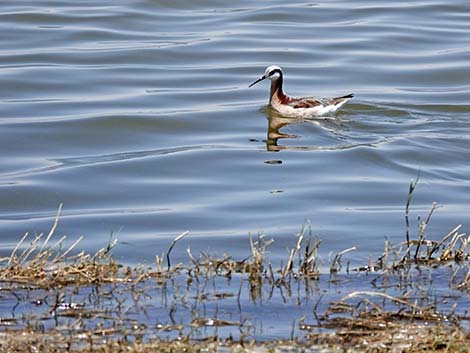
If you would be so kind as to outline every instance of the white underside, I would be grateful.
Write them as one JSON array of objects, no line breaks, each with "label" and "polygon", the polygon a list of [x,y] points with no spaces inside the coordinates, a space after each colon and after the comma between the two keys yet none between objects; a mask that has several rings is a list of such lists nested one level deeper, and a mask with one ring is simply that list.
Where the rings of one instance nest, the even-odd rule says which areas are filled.
[{"label": "white underside", "polygon": [[287,117],[300,118],[309,118],[314,117],[329,116],[334,115],[339,108],[340,108],[350,100],[347,99],[336,105],[320,105],[310,108],[294,108],[290,106],[281,104],[277,101],[273,100],[271,104],[274,109],[278,111],[282,115]]}]

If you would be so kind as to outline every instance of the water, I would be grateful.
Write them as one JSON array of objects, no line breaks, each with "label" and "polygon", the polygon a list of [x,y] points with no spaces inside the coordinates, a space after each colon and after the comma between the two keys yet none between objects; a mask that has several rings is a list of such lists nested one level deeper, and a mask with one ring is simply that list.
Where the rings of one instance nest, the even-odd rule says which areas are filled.
[{"label": "water", "polygon": [[[412,228],[416,227],[418,215],[424,216],[434,200],[439,204],[428,229],[428,237],[435,240],[460,223],[469,225],[470,95],[470,4],[466,1],[300,1],[242,1],[236,2],[206,1],[145,1],[20,1],[0,3],[0,199],[0,250],[5,257],[24,233],[48,232],[60,203],[64,205],[57,233],[74,239],[83,234],[82,249],[93,251],[107,244],[112,233],[120,240],[115,255],[124,263],[153,262],[154,256],[165,251],[172,238],[188,229],[191,233],[173,250],[174,261],[187,261],[185,247],[217,254],[228,253],[242,258],[249,254],[248,234],[266,233],[275,240],[269,255],[272,262],[284,261],[304,221],[310,220],[314,234],[323,239],[321,250],[327,266],[329,255],[355,245],[358,249],[347,257],[360,266],[381,253],[385,237],[396,243],[404,240],[404,208],[410,179],[421,176],[412,204]],[[284,67],[286,93],[326,97],[354,92],[356,96],[334,120],[286,121],[267,108],[268,84],[247,88],[271,63]]]},{"label": "water", "polygon": [[[249,234],[265,233],[274,239],[267,257],[275,264],[284,263],[302,225],[309,220],[313,234],[321,238],[322,269],[325,273],[334,254],[352,246],[358,249],[344,255],[343,264],[362,266],[381,255],[386,237],[396,244],[405,239],[404,211],[410,179],[420,178],[411,206],[412,236],[416,236],[417,216],[425,217],[433,201],[439,202],[426,233],[429,239],[439,239],[458,224],[468,233],[470,172],[470,65],[470,4],[466,1],[294,1],[196,1],[25,1],[1,2],[0,8],[0,257],[8,256],[24,233],[49,232],[60,203],[64,207],[56,235],[67,235],[71,243],[81,235],[85,236],[78,248],[93,252],[107,244],[113,235],[120,239],[114,257],[125,264],[153,263],[155,255],[165,252],[173,237],[188,229],[190,233],[173,248],[172,260],[187,262],[186,247],[218,256],[228,252],[237,260],[249,256]],[[206,303],[199,315],[254,324],[248,329],[254,338],[287,338],[301,315],[311,322],[314,305],[322,313],[330,300],[337,300],[352,290],[370,289],[370,275],[347,276],[334,284],[322,276],[311,297],[298,294],[286,298],[279,288],[252,301],[246,283],[217,281],[217,291],[231,293],[232,297]],[[324,97],[355,93],[355,98],[334,118],[302,120],[284,119],[267,107],[268,83],[247,88],[271,63],[284,67],[286,93]],[[53,295],[34,291],[19,304],[15,296],[4,294],[1,317],[21,317],[39,299]],[[151,283],[149,319],[138,310],[133,314],[154,326],[159,319],[164,326],[174,321]],[[447,288],[449,273],[444,271],[434,279],[430,298],[454,294],[461,314],[468,305],[468,297]],[[190,325],[190,308],[176,301],[176,321]],[[241,334],[242,329],[231,327],[214,329],[221,336]],[[84,288],[81,299],[71,290],[69,301],[88,299],[90,288]],[[200,292],[197,282],[187,295],[189,299]],[[442,302],[440,309],[450,312],[452,303]],[[38,310],[50,317],[50,308],[41,306]],[[238,306],[236,296],[241,284],[243,289]],[[201,336],[215,334],[209,327]]]}]

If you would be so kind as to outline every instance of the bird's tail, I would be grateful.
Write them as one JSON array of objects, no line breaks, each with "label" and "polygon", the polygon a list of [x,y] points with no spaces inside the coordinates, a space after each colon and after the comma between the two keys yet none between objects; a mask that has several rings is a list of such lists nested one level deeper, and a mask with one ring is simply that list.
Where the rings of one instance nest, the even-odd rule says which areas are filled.
[{"label": "bird's tail", "polygon": [[344,96],[333,98],[332,101],[333,105],[340,107],[350,100],[350,99],[354,97],[354,93],[353,95],[352,93]]}]

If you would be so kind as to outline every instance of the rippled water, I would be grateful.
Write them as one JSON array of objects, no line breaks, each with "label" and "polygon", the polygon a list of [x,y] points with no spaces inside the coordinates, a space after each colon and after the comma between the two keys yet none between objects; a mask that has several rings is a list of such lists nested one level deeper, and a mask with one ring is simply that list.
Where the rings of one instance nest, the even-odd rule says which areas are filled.
[{"label": "rippled water", "polygon": [[[0,247],[6,256],[24,232],[39,233],[49,230],[60,202],[64,207],[58,232],[74,239],[84,234],[83,247],[92,251],[106,244],[113,232],[121,242],[115,254],[121,262],[152,262],[155,255],[164,251],[173,237],[188,229],[191,234],[174,249],[173,258],[186,261],[185,248],[245,257],[249,252],[248,234],[264,232],[275,239],[270,256],[273,262],[284,259],[305,219],[311,222],[314,234],[322,238],[322,256],[356,245],[359,249],[349,255],[358,265],[380,253],[386,236],[396,243],[404,239],[404,209],[409,181],[421,173],[412,208],[413,228],[418,215],[425,215],[433,200],[439,204],[428,231],[429,238],[438,238],[458,224],[470,225],[469,201],[470,149],[470,3],[466,1],[259,1],[145,1],[5,1],[0,4],[0,174]],[[268,83],[247,88],[272,63],[284,68],[286,91],[293,95],[331,96],[355,92],[355,99],[334,119],[295,121],[279,117],[267,107]]]}]

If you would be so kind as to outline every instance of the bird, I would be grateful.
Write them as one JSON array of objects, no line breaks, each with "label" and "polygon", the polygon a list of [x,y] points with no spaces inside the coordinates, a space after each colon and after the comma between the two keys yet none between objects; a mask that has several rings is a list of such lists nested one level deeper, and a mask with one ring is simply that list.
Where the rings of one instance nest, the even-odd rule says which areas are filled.
[{"label": "bird", "polygon": [[267,67],[264,74],[258,79],[247,87],[251,87],[267,78],[271,81],[271,85],[269,103],[277,112],[286,117],[297,118],[308,118],[319,117],[327,115],[334,115],[336,111],[353,98],[353,94],[332,98],[299,97],[299,98],[289,96],[284,93],[283,88],[283,70],[279,66],[273,65]]}]

